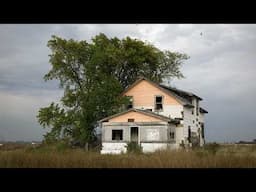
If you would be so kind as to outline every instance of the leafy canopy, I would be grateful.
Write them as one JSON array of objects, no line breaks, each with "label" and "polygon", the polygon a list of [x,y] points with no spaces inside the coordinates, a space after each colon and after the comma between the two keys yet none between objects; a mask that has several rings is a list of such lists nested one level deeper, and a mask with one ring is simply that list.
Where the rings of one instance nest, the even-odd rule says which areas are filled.
[{"label": "leafy canopy", "polygon": [[175,52],[165,51],[161,51],[153,45],[140,40],[127,37],[123,39],[113,38],[109,38],[105,35],[101,33],[93,37],[91,43],[84,41],[76,41],[72,39],[68,40],[53,36],[48,42],[48,46],[51,50],[50,59],[51,69],[44,77],[45,81],[56,79],[60,81],[60,87],[65,91],[59,104],[52,103],[47,107],[41,108],[37,117],[40,124],[44,127],[49,127],[52,129],[44,136],[46,142],[53,142],[64,138],[68,138],[83,145],[94,140],[95,136],[94,131],[98,120],[102,118],[118,112],[123,109],[121,106],[126,105],[128,101],[126,97],[120,97],[120,93],[131,84],[141,75],[153,81],[160,83],[166,78],[183,78],[180,67],[184,60],[188,59],[188,55]]}]

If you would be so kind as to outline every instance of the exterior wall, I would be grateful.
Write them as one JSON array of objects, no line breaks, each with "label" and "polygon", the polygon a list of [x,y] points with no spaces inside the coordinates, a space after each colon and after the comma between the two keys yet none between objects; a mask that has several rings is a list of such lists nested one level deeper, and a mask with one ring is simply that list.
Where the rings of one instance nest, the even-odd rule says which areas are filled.
[{"label": "exterior wall", "polygon": [[[204,123],[204,114],[202,113],[200,113],[199,117],[199,121],[202,123]],[[205,143],[205,138],[202,138],[200,134],[200,146],[204,145]],[[204,126],[205,128],[205,123]],[[205,131],[204,134],[205,136]],[[204,130],[205,130],[205,129],[204,128]]]},{"label": "exterior wall", "polygon": [[172,97],[161,90],[154,86],[148,82],[144,80],[140,82],[136,85],[136,86],[132,88],[125,93],[126,96],[133,96],[133,105],[135,109],[137,105],[138,106],[142,106],[146,109],[147,108],[151,108],[154,109],[155,103],[155,97],[156,95],[163,96],[163,106],[170,105],[182,105],[173,97]]},{"label": "exterior wall", "polygon": [[176,127],[176,135],[175,133],[176,137],[176,144],[181,144],[182,142],[183,139],[184,141],[184,127],[182,125],[178,125],[180,126]]},{"label": "exterior wall", "polygon": [[115,117],[111,119],[109,119],[109,122],[128,122],[128,119],[134,119],[136,123],[137,122],[158,122],[163,121],[157,118],[146,115],[136,112],[130,111],[132,112],[129,112],[125,114],[121,115],[117,117]]},{"label": "exterior wall", "polygon": [[[168,124],[167,122],[156,122],[152,123],[148,122],[127,122],[123,123],[111,122],[104,122],[102,125],[102,147],[101,154],[112,153],[119,153],[126,152],[126,143],[130,141],[130,131],[131,127],[138,127],[139,132],[138,136],[138,140],[141,145],[144,152],[152,152],[159,149],[165,149],[169,148],[173,149],[177,148],[178,145],[175,140],[171,140],[169,135],[171,130],[176,130],[176,126],[172,124]],[[123,130],[123,141],[112,141],[112,130],[118,130]],[[176,134],[175,132],[175,137],[177,137]]]},{"label": "exterior wall", "polygon": [[115,154],[126,153],[127,151],[127,147],[126,149],[127,143],[124,142],[116,143],[103,142],[102,145],[101,155],[102,154]]},{"label": "exterior wall", "polygon": [[[197,114],[196,107],[196,98],[193,98],[192,103],[195,107],[194,108],[190,108],[184,107],[184,119],[183,124],[184,128],[183,129],[184,139],[188,137],[188,126],[190,126],[192,135],[196,135],[194,136],[198,137],[198,141],[201,147],[204,143],[204,141],[202,138],[200,133],[201,131],[201,125],[200,123],[204,122],[204,116],[203,114],[199,112],[198,116]],[[200,103],[199,101],[199,106],[197,107],[200,107]],[[192,113],[193,110],[193,115]]]},{"label": "exterior wall", "polygon": [[139,109],[145,110],[148,109],[152,109],[152,112],[155,112],[157,114],[163,115],[167,117],[174,118],[182,118],[182,113],[181,113],[183,110],[183,106],[181,105],[163,105],[163,111],[159,111],[159,112],[154,110],[154,105],[150,106],[134,106],[134,108]]},{"label": "exterior wall", "polygon": [[[145,123],[141,122],[141,123],[126,122],[126,123],[105,122],[104,122],[102,126],[102,141],[105,142],[115,142],[113,143],[120,142],[129,142],[130,140],[130,127],[138,127],[139,129],[139,141],[148,142],[156,142],[158,141],[163,142],[167,142],[167,131],[169,127],[168,123],[166,122]],[[112,138],[112,130],[123,130],[123,140],[121,141],[113,141]]]},{"label": "exterior wall", "polygon": [[159,143],[141,143],[142,149],[143,147],[143,152],[147,153],[150,152],[154,152],[158,150],[162,150],[169,149],[174,150],[179,148],[179,145],[177,144],[160,143]]}]

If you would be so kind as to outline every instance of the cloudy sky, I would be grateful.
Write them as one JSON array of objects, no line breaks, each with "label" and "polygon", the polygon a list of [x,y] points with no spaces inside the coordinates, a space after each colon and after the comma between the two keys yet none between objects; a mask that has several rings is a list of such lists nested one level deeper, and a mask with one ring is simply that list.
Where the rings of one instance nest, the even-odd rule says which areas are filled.
[{"label": "cloudy sky", "polygon": [[170,83],[178,88],[193,92],[204,99],[201,105],[210,112],[206,115],[206,137],[207,141],[229,142],[256,139],[256,47],[256,25],[242,24],[238,25],[224,24],[135,24],[76,24],[9,24],[0,24],[0,140],[28,140],[41,140],[45,131],[37,122],[36,116],[39,108],[46,106],[52,101],[56,101],[63,95],[56,82],[44,82],[43,76],[50,69],[49,58],[50,51],[46,45],[52,35],[79,40],[87,40],[101,32],[110,37],[116,36],[122,38],[128,36],[141,39],[152,43],[159,48],[188,54],[191,58],[185,62],[181,69],[186,78],[181,80],[174,80]]}]

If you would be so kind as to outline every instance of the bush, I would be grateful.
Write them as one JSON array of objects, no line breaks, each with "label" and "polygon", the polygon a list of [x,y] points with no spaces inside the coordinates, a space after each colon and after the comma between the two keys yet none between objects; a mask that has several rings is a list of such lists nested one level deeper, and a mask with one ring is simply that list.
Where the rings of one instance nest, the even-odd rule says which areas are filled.
[{"label": "bush", "polygon": [[127,153],[139,153],[137,154],[142,153],[142,147],[136,142],[129,142],[126,147],[127,149]]},{"label": "bush", "polygon": [[216,154],[220,147],[220,145],[215,142],[213,143],[205,144],[204,147],[205,150],[213,154]]}]

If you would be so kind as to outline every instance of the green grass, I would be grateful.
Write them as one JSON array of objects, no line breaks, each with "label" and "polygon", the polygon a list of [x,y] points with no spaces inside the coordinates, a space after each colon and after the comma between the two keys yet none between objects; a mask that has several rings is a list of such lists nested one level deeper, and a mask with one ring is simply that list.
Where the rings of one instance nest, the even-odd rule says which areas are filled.
[{"label": "green grass", "polygon": [[133,154],[135,153],[118,155],[102,155],[97,152],[87,152],[82,149],[70,149],[58,146],[46,146],[35,148],[28,146],[24,146],[23,148],[5,149],[0,149],[0,167],[3,168],[76,168],[252,168],[256,167],[256,146],[240,146],[232,145],[230,146],[219,146],[200,148],[186,151],[182,150],[174,151],[160,151],[148,154]]}]

